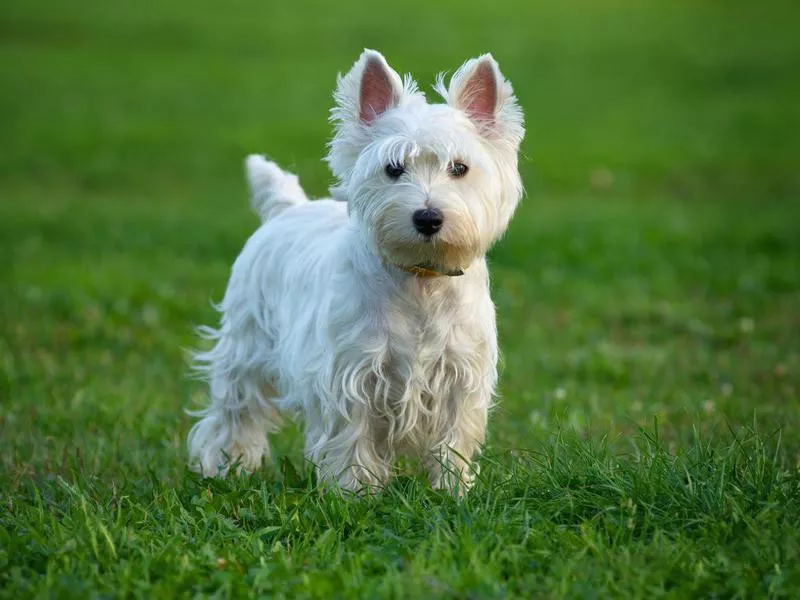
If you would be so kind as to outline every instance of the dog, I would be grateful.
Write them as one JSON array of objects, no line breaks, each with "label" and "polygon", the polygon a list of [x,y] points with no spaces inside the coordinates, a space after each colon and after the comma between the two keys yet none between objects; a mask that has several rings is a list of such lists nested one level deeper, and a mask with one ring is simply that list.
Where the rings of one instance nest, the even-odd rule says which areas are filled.
[{"label": "dog", "polygon": [[473,484],[497,381],[497,332],[485,254],[506,230],[522,194],[517,155],[524,135],[523,115],[511,88],[490,53],[465,62],[446,85],[441,74],[434,86],[445,102],[430,105],[409,75],[402,79],[378,52],[366,49],[346,76],[338,76],[331,118],[335,129],[326,159],[336,180],[329,199],[309,201],[295,176],[257,154],[245,160],[252,207],[263,222],[236,258],[222,304],[220,326],[200,329],[212,348],[195,354],[196,366],[209,383],[210,405],[200,412],[188,438],[190,464],[205,476],[224,476],[232,466],[250,473],[271,456],[267,436],[279,430],[285,414],[304,418],[305,456],[315,467],[318,479],[351,491],[381,487],[391,478],[394,460],[400,455],[419,458],[433,486],[461,495]]}]

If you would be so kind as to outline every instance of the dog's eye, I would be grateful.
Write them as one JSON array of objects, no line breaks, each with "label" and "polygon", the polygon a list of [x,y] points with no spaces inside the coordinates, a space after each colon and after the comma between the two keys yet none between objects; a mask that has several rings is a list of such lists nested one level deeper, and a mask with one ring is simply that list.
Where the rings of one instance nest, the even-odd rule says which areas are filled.
[{"label": "dog's eye", "polygon": [[469,168],[462,162],[455,161],[450,163],[448,167],[448,171],[451,176],[457,178],[463,177],[468,172]]},{"label": "dog's eye", "polygon": [[394,163],[390,163],[385,166],[385,171],[387,175],[390,179],[397,179],[405,173],[405,169],[403,165],[398,164]]}]

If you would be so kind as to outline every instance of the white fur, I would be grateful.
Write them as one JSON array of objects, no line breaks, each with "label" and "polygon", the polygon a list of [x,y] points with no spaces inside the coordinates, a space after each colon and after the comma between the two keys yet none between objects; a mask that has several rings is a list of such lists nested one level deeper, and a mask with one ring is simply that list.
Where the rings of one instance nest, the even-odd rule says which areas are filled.
[{"label": "white fur", "polygon": [[[316,465],[321,480],[335,482],[349,490],[386,483],[398,454],[421,457],[434,486],[463,491],[475,477],[471,464],[482,444],[497,377],[497,335],[484,254],[505,230],[522,193],[516,155],[524,132],[521,113],[509,87],[489,54],[467,62],[454,76],[449,89],[437,87],[447,104],[428,104],[410,77],[402,80],[376,51],[365,51],[348,74],[339,78],[332,117],[336,126],[327,161],[338,180],[331,199],[309,202],[295,177],[259,156],[248,157],[247,170],[253,206],[263,222],[236,259],[221,309],[220,327],[201,329],[214,347],[196,356],[198,367],[209,380],[211,402],[188,436],[192,464],[206,475],[224,474],[231,464],[253,471],[269,453],[267,434],[278,430],[285,412],[305,417],[305,457]],[[463,110],[468,99],[460,91],[481,62],[497,81],[495,117],[480,122]],[[389,108],[369,120],[359,118],[362,78],[368,61],[391,89],[376,92],[392,99]],[[445,218],[441,231],[430,241],[415,231],[410,218],[414,210],[438,208]],[[422,278],[397,267],[429,264],[444,270],[464,270],[464,276]],[[407,172],[395,182],[383,172],[387,162],[402,163]],[[446,169],[452,160],[469,165],[467,176],[454,179]],[[493,87],[471,80],[471,94]]]}]

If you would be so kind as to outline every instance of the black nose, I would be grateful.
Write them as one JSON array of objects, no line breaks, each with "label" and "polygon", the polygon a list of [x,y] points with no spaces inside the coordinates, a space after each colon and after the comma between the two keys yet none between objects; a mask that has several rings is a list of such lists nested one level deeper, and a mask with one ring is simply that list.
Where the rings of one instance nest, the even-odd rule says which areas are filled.
[{"label": "black nose", "polygon": [[440,230],[443,224],[444,218],[441,212],[435,209],[422,209],[414,212],[412,216],[412,221],[414,226],[419,233],[430,237]]}]

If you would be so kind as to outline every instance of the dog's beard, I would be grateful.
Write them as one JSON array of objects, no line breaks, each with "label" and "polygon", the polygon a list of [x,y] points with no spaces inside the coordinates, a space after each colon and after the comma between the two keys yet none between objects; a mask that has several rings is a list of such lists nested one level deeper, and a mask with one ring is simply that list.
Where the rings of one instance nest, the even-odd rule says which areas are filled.
[{"label": "dog's beard", "polygon": [[427,237],[415,231],[411,225],[410,215],[404,212],[400,214],[385,213],[379,217],[372,231],[377,250],[384,261],[404,268],[422,266],[446,272],[464,271],[479,256],[486,251],[482,247],[477,228],[471,218],[463,213],[443,208],[444,226],[435,236]]}]

